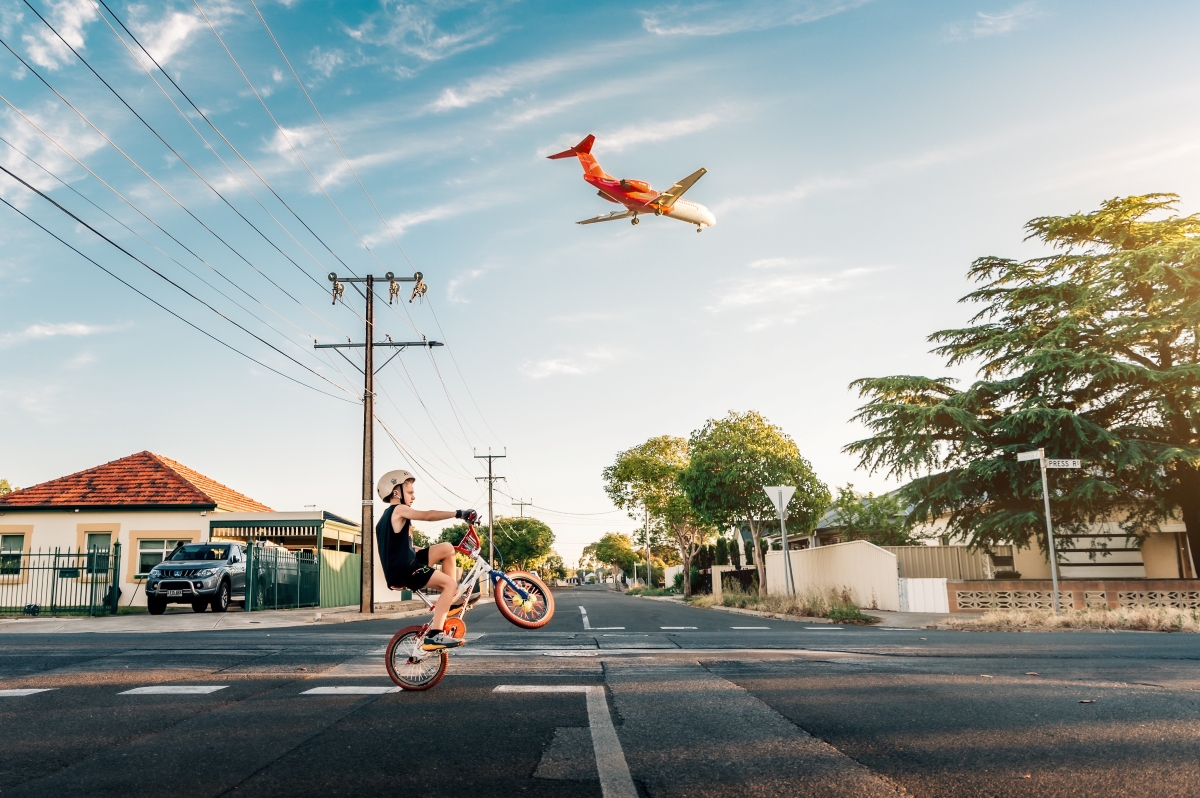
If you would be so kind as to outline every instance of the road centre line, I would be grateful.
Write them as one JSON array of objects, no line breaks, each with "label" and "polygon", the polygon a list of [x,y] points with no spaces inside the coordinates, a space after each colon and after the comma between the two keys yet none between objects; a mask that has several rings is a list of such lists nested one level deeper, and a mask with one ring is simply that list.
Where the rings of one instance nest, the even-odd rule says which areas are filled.
[{"label": "road centre line", "polygon": [[376,695],[401,692],[401,688],[394,686],[326,686],[313,688],[302,692],[300,695]]},{"label": "road centre line", "polygon": [[[584,631],[594,630],[590,623],[585,606],[578,606],[581,613]],[[619,627],[596,627],[595,630],[624,630],[626,627],[621,626]]]},{"label": "road centre line", "polygon": [[832,627],[802,627],[806,630],[819,631],[843,631],[845,627],[830,626]]},{"label": "road centre line", "polygon": [[767,630],[771,628],[767,626],[732,626],[731,629],[738,630]]},{"label": "road centre line", "polygon": [[698,627],[690,626],[661,626],[660,629],[665,630],[696,630]]},{"label": "road centre line", "polygon": [[208,686],[202,685],[155,685],[157,686],[140,687],[118,693],[118,695],[149,695],[153,694],[174,695],[191,695],[210,694],[222,689],[226,689],[227,685]]},{"label": "road centre line", "polygon": [[603,798],[637,798],[637,792],[612,721],[603,687],[579,685],[499,685],[492,691],[507,693],[582,693],[586,695],[590,729]]},{"label": "road centre line", "polygon": [[27,688],[23,689],[0,689],[0,697],[22,697],[52,690],[56,688]]}]

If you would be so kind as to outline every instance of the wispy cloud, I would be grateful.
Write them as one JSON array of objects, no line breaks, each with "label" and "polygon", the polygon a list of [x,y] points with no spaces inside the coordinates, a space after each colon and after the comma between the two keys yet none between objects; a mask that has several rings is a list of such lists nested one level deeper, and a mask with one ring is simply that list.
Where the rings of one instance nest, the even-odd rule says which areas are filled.
[{"label": "wispy cloud", "polygon": [[22,330],[0,334],[0,348],[6,348],[31,341],[57,337],[85,337],[121,329],[121,325],[91,325],[74,322],[65,323],[33,324]]},{"label": "wispy cloud", "polygon": [[598,150],[610,152],[620,152],[629,147],[640,144],[670,140],[699,132],[717,124],[722,118],[718,113],[705,113],[699,115],[672,120],[651,122],[624,127],[615,131],[598,136]]},{"label": "wispy cloud", "polygon": [[1029,21],[1043,14],[1033,2],[1024,2],[1006,11],[995,13],[977,12],[975,18],[969,21],[951,24],[947,29],[948,39],[957,40],[988,37],[1007,34],[1017,29]]},{"label": "wispy cloud", "polygon": [[682,3],[659,7],[643,13],[643,26],[648,32],[660,35],[712,36],[749,31],[763,30],[779,26],[811,23],[866,4],[869,0],[750,0],[750,2],[736,2]]},{"label": "wispy cloud", "polygon": [[[72,159],[12,110],[5,108],[0,114],[0,128],[11,146],[5,148],[0,162],[39,189],[51,190],[59,185],[57,181],[33,165],[16,150],[23,152],[47,170],[69,182],[83,173]],[[81,160],[105,146],[104,140],[75,116],[61,107],[47,103],[43,111],[24,110],[29,119],[65,148]],[[22,203],[30,197],[29,193],[9,179],[0,184],[0,195]]]},{"label": "wispy cloud", "polygon": [[49,8],[42,14],[61,36],[62,40],[38,20],[31,31],[21,35],[29,57],[37,65],[54,70],[73,59],[71,48],[82,49],[86,42],[85,28],[99,17],[91,0],[62,0],[48,4]]},{"label": "wispy cloud", "polygon": [[426,111],[436,113],[465,108],[493,99],[505,96],[517,90],[535,85],[546,79],[581,69],[594,69],[625,52],[630,43],[618,41],[600,44],[574,51],[568,54],[530,61],[495,70],[468,80],[456,86],[444,89],[437,99],[426,107]]},{"label": "wispy cloud", "polygon": [[[182,53],[198,34],[208,30],[207,22],[189,5],[183,10],[168,8],[157,16],[149,16],[163,6],[155,4],[147,5],[135,4],[130,6],[130,25],[143,45],[160,64],[166,65]],[[243,15],[243,10],[228,0],[206,0],[203,5],[209,20],[219,29],[226,27],[231,20]],[[152,64],[142,56],[147,68],[153,68]],[[84,0],[91,6],[92,0]]]},{"label": "wispy cloud", "polygon": [[338,67],[345,63],[345,53],[339,47],[324,49],[318,45],[311,49],[308,59],[308,65],[325,78],[330,78]]},{"label": "wispy cloud", "polygon": [[714,212],[759,208],[802,200],[831,191],[860,188],[890,179],[910,175],[929,168],[971,159],[1009,147],[1031,135],[1031,130],[1021,127],[1002,132],[990,138],[939,147],[911,155],[879,162],[843,175],[815,176],[784,190],[732,197],[714,206]]},{"label": "wispy cloud", "polygon": [[487,273],[497,268],[494,264],[485,264],[484,266],[471,270],[450,279],[447,284],[447,295],[450,302],[467,304],[471,301],[461,292],[464,287],[474,282]]},{"label": "wispy cloud", "polygon": [[491,43],[499,34],[501,26],[495,19],[496,4],[487,1],[409,2],[402,0],[383,0],[381,10],[366,17],[359,26],[344,29],[350,37],[359,43],[392,50],[399,54],[411,57],[420,63],[431,63]]},{"label": "wispy cloud", "polygon": [[594,372],[604,365],[617,359],[618,355],[614,350],[603,348],[594,348],[578,355],[530,361],[521,366],[520,372],[531,378],[540,379],[557,375],[575,376]]},{"label": "wispy cloud", "polygon": [[747,315],[746,330],[752,332],[779,325],[792,324],[807,311],[810,299],[820,294],[834,292],[851,286],[857,279],[879,269],[858,267],[831,272],[817,270],[815,262],[805,259],[776,257],[757,260],[748,264],[738,273],[719,282],[713,302],[705,309],[712,313],[739,312]]}]

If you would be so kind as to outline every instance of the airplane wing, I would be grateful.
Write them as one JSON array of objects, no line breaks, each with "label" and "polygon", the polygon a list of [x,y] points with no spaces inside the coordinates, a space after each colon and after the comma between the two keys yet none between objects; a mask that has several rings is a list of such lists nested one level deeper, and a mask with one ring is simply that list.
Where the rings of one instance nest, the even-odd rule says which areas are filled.
[{"label": "airplane wing", "polygon": [[594,223],[621,219],[628,218],[634,215],[633,211],[627,210],[621,212],[615,211],[611,213],[587,219],[577,222],[577,224],[590,224]]},{"label": "airplane wing", "polygon": [[702,168],[671,186],[667,191],[663,192],[654,200],[649,204],[664,208],[671,208],[679,198],[706,173],[706,169]]}]

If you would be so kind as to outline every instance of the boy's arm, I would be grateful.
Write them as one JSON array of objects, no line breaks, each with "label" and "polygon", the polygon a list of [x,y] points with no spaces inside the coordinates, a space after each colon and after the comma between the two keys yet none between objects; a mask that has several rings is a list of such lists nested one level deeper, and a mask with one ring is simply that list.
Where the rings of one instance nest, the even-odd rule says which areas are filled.
[{"label": "boy's arm", "polygon": [[440,521],[455,518],[461,515],[462,511],[423,510],[419,510],[402,505],[394,505],[393,515],[393,519],[399,518],[403,518],[416,521]]}]

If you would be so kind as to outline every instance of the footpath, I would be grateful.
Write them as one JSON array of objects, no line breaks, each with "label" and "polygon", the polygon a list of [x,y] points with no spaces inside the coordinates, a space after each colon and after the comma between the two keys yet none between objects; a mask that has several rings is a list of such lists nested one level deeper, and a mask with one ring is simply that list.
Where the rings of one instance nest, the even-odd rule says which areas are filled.
[{"label": "footpath", "polygon": [[428,613],[423,603],[415,600],[377,605],[375,614],[362,615],[357,605],[345,607],[288,609],[247,612],[234,608],[225,613],[196,613],[185,607],[179,609],[169,608],[165,615],[155,616],[140,613],[124,615],[91,617],[0,617],[0,634],[157,633],[209,631],[253,628],[257,629],[336,624],[367,620],[413,617]]}]

